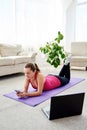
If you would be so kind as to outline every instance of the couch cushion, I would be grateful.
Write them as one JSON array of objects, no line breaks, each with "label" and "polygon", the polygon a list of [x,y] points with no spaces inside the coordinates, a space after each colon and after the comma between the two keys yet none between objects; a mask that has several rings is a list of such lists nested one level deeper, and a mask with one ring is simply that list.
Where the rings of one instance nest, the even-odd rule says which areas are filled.
[{"label": "couch cushion", "polygon": [[14,59],[15,64],[25,63],[29,62],[29,61],[31,57],[29,56],[19,56],[15,57],[15,61]]},{"label": "couch cushion", "polygon": [[19,55],[17,56],[25,56],[29,55],[29,52],[28,52],[24,50],[23,50],[17,54]]},{"label": "couch cushion", "polygon": [[71,45],[71,51],[72,55],[77,56],[87,56],[87,42],[72,42]]},{"label": "couch cushion", "polygon": [[12,44],[0,43],[0,52],[1,56],[4,56],[2,57],[7,56],[15,56],[16,55],[21,51],[22,47],[21,45],[17,44]]},{"label": "couch cushion", "polygon": [[78,62],[81,61],[82,63],[85,62],[87,63],[87,56],[72,56],[72,60],[71,58],[72,63],[74,60],[75,62],[78,61]]},{"label": "couch cushion", "polygon": [[28,63],[26,62],[30,61],[31,57],[29,56],[10,56],[8,57],[14,61],[14,65],[15,64]]},{"label": "couch cushion", "polygon": [[15,64],[14,63],[14,59],[13,61],[10,57],[0,57],[0,66],[11,65]]}]

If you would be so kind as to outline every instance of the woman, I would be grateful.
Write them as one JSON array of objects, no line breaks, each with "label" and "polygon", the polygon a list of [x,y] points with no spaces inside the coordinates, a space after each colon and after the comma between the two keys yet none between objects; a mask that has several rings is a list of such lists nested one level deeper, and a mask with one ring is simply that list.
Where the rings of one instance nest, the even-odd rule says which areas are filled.
[{"label": "woman", "polygon": [[[37,64],[31,63],[26,64],[24,70],[25,75],[25,79],[24,90],[21,92],[17,93],[17,96],[21,97],[32,96],[37,96],[41,95],[44,90],[49,90],[59,87],[63,86],[69,83],[70,79],[70,61],[71,57],[68,57],[61,70],[59,74],[60,75],[50,75],[44,76],[40,71],[39,66],[38,68]],[[29,86],[30,83],[34,89],[35,88],[38,91],[33,92],[29,92],[28,90]]]}]

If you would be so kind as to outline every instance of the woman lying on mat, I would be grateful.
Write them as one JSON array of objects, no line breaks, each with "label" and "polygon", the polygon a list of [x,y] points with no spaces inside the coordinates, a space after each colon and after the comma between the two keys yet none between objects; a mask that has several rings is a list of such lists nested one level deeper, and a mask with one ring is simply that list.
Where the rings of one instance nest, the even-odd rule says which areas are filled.
[{"label": "woman lying on mat", "polygon": [[[30,63],[26,64],[24,69],[25,77],[25,81],[24,90],[21,92],[17,93],[17,96],[21,97],[30,96],[37,96],[41,95],[44,90],[49,90],[59,87],[63,86],[69,83],[70,79],[70,64],[71,56],[68,56],[59,74],[60,75],[49,75],[45,76],[40,73],[40,70],[38,66],[36,65],[38,64]],[[29,92],[28,90],[29,86],[30,83],[34,89],[35,88],[38,91],[33,92]]]}]

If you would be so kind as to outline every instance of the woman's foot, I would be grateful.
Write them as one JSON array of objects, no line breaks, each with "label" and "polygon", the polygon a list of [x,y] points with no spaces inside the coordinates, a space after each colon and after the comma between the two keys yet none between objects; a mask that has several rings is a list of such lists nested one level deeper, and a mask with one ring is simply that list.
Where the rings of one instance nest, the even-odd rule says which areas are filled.
[{"label": "woman's foot", "polygon": [[70,63],[72,56],[73,55],[69,54],[65,61],[64,65],[68,65],[66,64]]}]

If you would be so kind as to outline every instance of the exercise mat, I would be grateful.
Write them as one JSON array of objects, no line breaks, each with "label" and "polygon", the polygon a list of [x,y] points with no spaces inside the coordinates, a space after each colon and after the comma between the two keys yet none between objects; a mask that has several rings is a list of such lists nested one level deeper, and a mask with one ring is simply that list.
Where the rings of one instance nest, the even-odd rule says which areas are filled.
[{"label": "exercise mat", "polygon": [[[42,95],[33,97],[20,98],[17,96],[15,91],[9,92],[11,93],[4,94],[4,96],[15,100],[23,103],[27,105],[29,105],[33,107],[45,101],[51,97],[57,95],[58,93],[62,93],[61,92],[66,90],[67,89],[68,89],[81,82],[86,79],[80,78],[71,78],[70,82],[68,84],[58,88],[56,88],[52,90],[47,91],[43,91]],[[31,91],[35,91],[37,90],[33,89],[30,85],[29,90],[29,91],[33,92]]]}]

